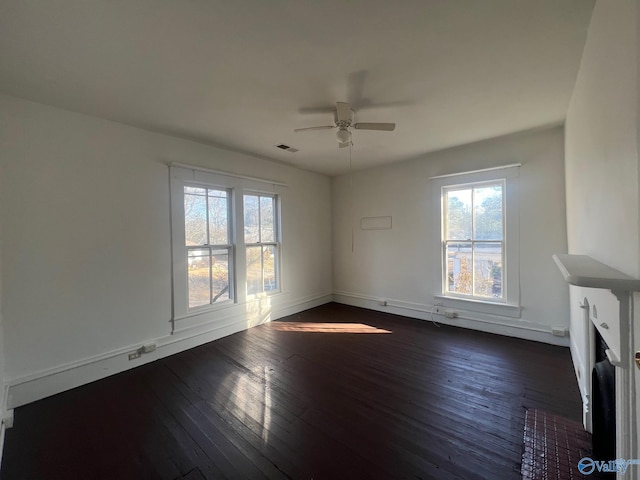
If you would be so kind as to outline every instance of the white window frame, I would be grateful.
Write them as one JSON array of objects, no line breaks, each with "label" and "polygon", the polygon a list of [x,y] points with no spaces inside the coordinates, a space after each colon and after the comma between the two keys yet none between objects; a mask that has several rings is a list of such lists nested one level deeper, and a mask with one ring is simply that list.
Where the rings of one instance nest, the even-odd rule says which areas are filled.
[{"label": "white window frame", "polygon": [[[442,275],[442,290],[444,295],[463,299],[502,303],[506,303],[507,295],[505,288],[508,284],[506,277],[508,263],[506,256],[505,240],[506,212],[504,195],[506,183],[505,179],[499,179],[490,181],[467,184],[451,185],[442,187],[442,225],[441,229]],[[492,186],[501,186],[502,212],[502,231],[500,240],[479,240],[474,238],[475,226],[475,206],[474,189]],[[500,298],[493,299],[475,294],[475,244],[500,244],[502,272],[501,279],[502,285]],[[448,270],[447,247],[451,244],[459,243],[466,243],[471,245],[472,292],[472,295],[448,290]],[[472,201],[471,208],[471,238],[465,239],[449,239],[444,236],[448,230],[448,210],[445,198],[450,191],[471,190]]]},{"label": "white window frame", "polygon": [[[258,196],[258,204],[260,204],[260,198],[271,198],[273,202],[274,230],[274,241],[263,242],[261,236],[261,226],[260,209],[258,209],[259,218],[258,221],[258,227],[259,241],[252,243],[244,243],[245,250],[254,247],[261,247],[261,274],[263,279],[261,291],[250,295],[248,292],[248,281],[245,283],[247,291],[247,296],[264,295],[272,295],[281,292],[280,265],[280,204],[279,195],[272,193],[268,193],[257,191],[244,191],[242,196],[243,200],[243,207],[245,196]],[[265,291],[264,286],[264,265],[262,264],[264,256],[264,247],[271,246],[275,247],[276,256],[275,261],[275,274],[277,289]]]},{"label": "white window frame", "polygon": [[[434,223],[437,227],[433,229],[433,247],[432,257],[435,265],[440,265],[433,273],[433,291],[434,303],[447,307],[481,313],[492,314],[519,318],[521,313],[520,301],[519,246],[519,196],[518,192],[519,164],[477,171],[432,177],[431,182],[434,209],[433,213]],[[503,197],[503,266],[502,279],[503,299],[493,299],[447,292],[446,283],[446,246],[444,237],[445,227],[445,192],[458,188],[463,189],[490,184],[497,182],[504,182]],[[478,240],[481,244],[486,242]]]},{"label": "white window frame", "polygon": [[[172,331],[199,326],[233,316],[236,308],[245,309],[243,305],[251,299],[246,296],[246,250],[244,242],[244,224],[243,197],[245,193],[276,196],[277,202],[279,252],[278,257],[279,293],[283,291],[281,263],[282,259],[281,206],[284,190],[288,186],[284,183],[239,175],[178,163],[169,163],[172,276],[172,315],[171,319]],[[229,261],[230,265],[230,290],[233,296],[232,300],[192,308],[188,309],[188,263],[185,236],[184,186],[197,186],[228,190],[230,194],[229,208],[231,213],[229,219],[231,225],[230,244],[222,247],[230,247],[232,257]],[[223,311],[233,309],[228,312]]]},{"label": "white window frame", "polygon": [[[203,188],[207,190],[225,191],[227,195],[227,237],[228,242],[224,244],[214,244],[208,243],[201,245],[188,245],[185,244],[185,254],[187,258],[187,269],[189,269],[189,251],[208,250],[212,257],[215,250],[227,250],[229,268],[228,277],[228,300],[224,300],[217,304],[214,296],[211,303],[192,307],[188,306],[189,289],[187,280],[187,310],[190,312],[196,312],[209,309],[230,302],[235,303],[235,249],[236,251],[233,232],[234,214],[232,206],[233,189],[224,187],[198,183],[193,183],[185,182],[183,189],[186,187]],[[207,204],[207,237],[209,237],[209,210],[208,206],[209,196],[206,196]],[[184,219],[185,215],[184,212],[182,216],[183,220],[182,224],[184,229]]]},{"label": "white window frame", "polygon": [[[224,179],[193,175],[188,172],[174,171],[171,178],[171,209],[172,231],[172,257],[173,279],[172,285],[173,295],[173,316],[174,320],[202,314],[230,306],[237,303],[237,231],[236,219],[237,215],[234,203],[235,189],[230,184],[225,184]],[[229,243],[224,245],[211,245],[190,247],[186,245],[185,236],[184,187],[198,187],[228,191],[228,212]],[[189,308],[188,270],[189,272],[188,255],[189,250],[194,249],[201,250],[207,248],[211,250],[220,249],[226,249],[229,253],[229,300]]]}]

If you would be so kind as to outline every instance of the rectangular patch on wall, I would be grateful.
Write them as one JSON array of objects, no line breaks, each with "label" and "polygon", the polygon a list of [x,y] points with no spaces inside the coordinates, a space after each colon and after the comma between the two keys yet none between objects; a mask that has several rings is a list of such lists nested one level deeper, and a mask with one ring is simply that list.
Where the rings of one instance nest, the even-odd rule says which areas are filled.
[{"label": "rectangular patch on wall", "polygon": [[360,226],[361,230],[367,230],[392,229],[392,216],[380,216],[378,217],[362,217],[360,222]]}]

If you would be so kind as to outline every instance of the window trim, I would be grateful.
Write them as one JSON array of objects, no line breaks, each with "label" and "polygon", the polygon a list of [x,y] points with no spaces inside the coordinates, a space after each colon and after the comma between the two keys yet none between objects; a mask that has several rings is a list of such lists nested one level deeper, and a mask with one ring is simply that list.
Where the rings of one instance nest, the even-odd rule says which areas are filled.
[{"label": "window trim", "polygon": [[[232,202],[234,193],[232,188],[214,185],[204,184],[200,182],[183,182],[183,192],[186,187],[203,188],[207,190],[225,191],[227,195],[227,244],[214,244],[208,243],[200,245],[187,245],[185,240],[184,247],[187,260],[187,312],[190,313],[211,310],[215,307],[224,306],[230,303],[236,303],[235,292],[236,292],[235,279],[235,266],[234,262],[236,246],[234,240],[234,212]],[[188,281],[189,259],[189,251],[194,250],[208,250],[213,257],[213,250],[227,250],[229,268],[228,277],[228,293],[229,299],[218,303],[213,302],[208,304],[204,304],[193,307],[189,307],[189,288]],[[207,240],[210,241],[209,216],[209,196],[207,192],[206,200],[207,204],[206,214],[207,222]],[[182,218],[184,223],[185,213],[183,212]],[[184,192],[183,194],[183,205],[184,203]]]},{"label": "window trim", "polygon": [[[202,179],[179,179],[172,176],[171,180],[172,244],[172,296],[173,316],[174,320],[191,317],[205,313],[230,307],[238,303],[237,294],[237,248],[236,219],[237,213],[234,207],[234,199],[237,189],[218,181],[209,182]],[[185,217],[184,206],[184,188],[189,186],[199,188],[206,188],[227,191],[228,195],[228,239],[229,243],[225,245],[209,245],[187,246],[184,228]],[[204,250],[227,249],[229,253],[229,300],[218,303],[205,304],[193,307],[189,306],[188,267],[188,250]]]},{"label": "window trim", "polygon": [[[234,310],[253,300],[246,295],[246,288],[241,288],[246,282],[246,249],[244,245],[244,231],[243,194],[252,192],[277,196],[277,215],[282,219],[281,206],[288,184],[221,172],[204,168],[182,164],[169,163],[170,218],[171,264],[171,331],[203,325],[235,315]],[[205,305],[188,309],[187,284],[187,256],[185,252],[184,209],[184,184],[228,190],[230,193],[230,240],[232,249],[230,263],[230,280],[234,295],[233,301],[225,301],[217,304]],[[279,294],[283,294],[282,263],[282,250],[280,251],[278,267],[280,276]],[[278,223],[278,236],[281,249],[283,244],[281,220]]]},{"label": "window trim", "polygon": [[[440,267],[433,269],[432,283],[434,304],[483,313],[520,317],[520,280],[519,265],[520,261],[519,218],[519,163],[505,166],[430,178],[433,198],[433,219],[438,228],[432,228],[432,254],[433,264]],[[489,183],[504,180],[503,203],[504,212],[503,237],[506,268],[503,272],[503,281],[504,301],[493,301],[489,298],[453,295],[445,290],[445,254],[443,233],[444,225],[444,189],[451,189],[456,186],[467,186],[475,184]]]},{"label": "window trim", "polygon": [[[508,265],[506,251],[506,199],[504,194],[506,191],[506,179],[500,177],[500,179],[460,184],[447,185],[441,187],[442,204],[441,237],[442,267],[442,287],[443,296],[481,302],[503,304],[507,303],[508,271]],[[502,285],[500,299],[494,299],[473,294],[469,295],[463,293],[448,291],[448,271],[447,246],[453,243],[467,243],[471,244],[472,257],[472,289],[475,290],[475,262],[473,261],[474,249],[474,244],[479,243],[485,244],[490,243],[500,244],[503,269],[501,281]],[[479,187],[500,185],[502,189],[502,240],[478,240],[474,238],[475,234],[475,204],[473,198],[473,191]],[[447,230],[448,212],[447,205],[444,201],[445,195],[450,191],[457,190],[472,190],[471,219],[472,219],[471,232],[471,238],[462,240],[446,239],[444,236]]]},{"label": "window trim", "polygon": [[[280,274],[281,270],[280,262],[281,254],[281,244],[280,199],[278,194],[260,191],[246,190],[242,192],[243,208],[243,220],[244,218],[244,202],[245,196],[257,196],[259,206],[260,204],[260,198],[267,197],[273,199],[274,233],[274,241],[268,242],[261,242],[261,235],[260,208],[258,210],[259,219],[258,222],[259,242],[246,243],[244,236],[243,237],[246,258],[246,250],[249,248],[262,247],[261,259],[262,291],[250,294],[248,292],[248,282],[245,282],[246,292],[247,298],[254,298],[261,295],[269,296],[280,293],[282,291]],[[263,258],[265,246],[271,246],[275,247],[276,253],[275,265],[274,265],[277,289],[266,292],[264,289],[264,269]]]}]

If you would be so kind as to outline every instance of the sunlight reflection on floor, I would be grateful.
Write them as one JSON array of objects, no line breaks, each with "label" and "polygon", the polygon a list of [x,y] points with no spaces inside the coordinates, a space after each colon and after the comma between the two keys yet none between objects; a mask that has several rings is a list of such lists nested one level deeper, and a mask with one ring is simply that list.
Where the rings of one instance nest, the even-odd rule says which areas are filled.
[{"label": "sunlight reflection on floor", "polygon": [[269,443],[269,436],[271,425],[272,400],[271,379],[272,369],[267,366],[262,366],[249,372],[232,372],[225,378],[217,392],[214,399],[210,404],[215,409],[222,408],[232,414],[244,427],[251,426],[254,432],[259,435],[265,445]]},{"label": "sunlight reflection on floor", "polygon": [[270,327],[278,331],[293,332],[328,333],[347,333],[380,334],[389,334],[393,332],[360,323],[326,323],[304,322],[271,322]]}]

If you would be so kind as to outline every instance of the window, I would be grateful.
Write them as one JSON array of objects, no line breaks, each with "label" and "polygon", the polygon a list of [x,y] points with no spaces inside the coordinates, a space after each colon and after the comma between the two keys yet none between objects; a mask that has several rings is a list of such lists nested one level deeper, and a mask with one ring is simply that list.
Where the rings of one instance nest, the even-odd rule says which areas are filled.
[{"label": "window", "polygon": [[245,194],[243,203],[244,211],[244,240],[246,248],[246,277],[247,295],[253,295],[259,293],[272,293],[279,290],[279,255],[277,201],[276,195],[256,194]]},{"label": "window", "polygon": [[185,243],[187,262],[188,308],[191,309],[232,299],[232,255],[229,190],[184,185],[184,217]]},{"label": "window", "polygon": [[515,317],[520,317],[519,254],[519,212],[518,187],[519,165],[508,166],[432,178],[434,219],[441,227],[434,229],[432,258],[435,265],[442,265],[433,272],[434,289],[434,303],[464,311]]},{"label": "window", "polygon": [[504,180],[491,182],[447,187],[443,187],[443,215],[442,230],[444,289],[445,294],[464,297],[505,302],[505,297],[502,288],[505,264],[504,225]]},{"label": "window", "polygon": [[171,164],[169,172],[171,200],[172,315],[171,322],[173,331],[199,326],[212,322],[224,322],[240,313],[246,314],[245,302],[260,301],[259,296],[283,291],[280,273],[281,241],[280,210],[286,184],[211,170],[194,166]]}]

